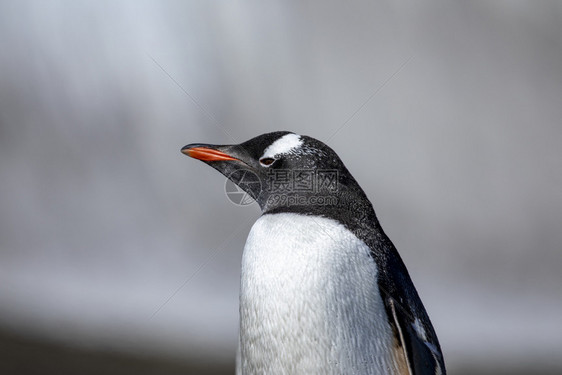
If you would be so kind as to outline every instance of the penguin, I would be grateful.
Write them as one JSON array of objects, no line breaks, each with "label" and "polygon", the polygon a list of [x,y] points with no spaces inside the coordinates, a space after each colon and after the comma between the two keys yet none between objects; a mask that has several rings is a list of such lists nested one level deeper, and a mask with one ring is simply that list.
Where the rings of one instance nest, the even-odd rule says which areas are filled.
[{"label": "penguin", "polygon": [[311,137],[287,131],[278,131],[261,135],[237,145],[190,144],[180,149],[183,154],[202,161],[219,171],[255,200],[260,206],[262,213],[250,230],[243,252],[241,269],[239,345],[236,362],[236,374],[358,374],[445,375],[446,371],[442,351],[434,329],[406,268],[394,245],[382,229],[369,199],[335,152],[324,143]]}]

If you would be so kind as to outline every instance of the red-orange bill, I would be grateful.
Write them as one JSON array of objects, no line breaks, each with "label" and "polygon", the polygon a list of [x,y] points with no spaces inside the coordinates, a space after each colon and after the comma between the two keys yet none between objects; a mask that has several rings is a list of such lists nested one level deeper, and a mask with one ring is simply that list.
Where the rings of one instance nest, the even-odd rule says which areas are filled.
[{"label": "red-orange bill", "polygon": [[215,161],[234,160],[238,160],[223,152],[214,149],[203,147],[194,147],[192,148],[182,150],[182,154],[183,153],[193,158],[204,161]]}]

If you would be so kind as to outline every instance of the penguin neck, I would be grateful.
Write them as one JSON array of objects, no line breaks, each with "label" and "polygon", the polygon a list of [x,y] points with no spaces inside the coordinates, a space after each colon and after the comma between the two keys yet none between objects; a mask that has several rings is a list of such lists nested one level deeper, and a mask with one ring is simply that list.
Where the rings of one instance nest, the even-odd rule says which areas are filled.
[{"label": "penguin neck", "polygon": [[312,192],[293,192],[276,195],[265,195],[260,205],[263,214],[292,213],[324,217],[337,221],[368,244],[373,242],[373,236],[379,239],[386,238],[375,213],[373,206],[362,189],[353,178],[345,180],[340,179],[338,189],[334,191]]}]

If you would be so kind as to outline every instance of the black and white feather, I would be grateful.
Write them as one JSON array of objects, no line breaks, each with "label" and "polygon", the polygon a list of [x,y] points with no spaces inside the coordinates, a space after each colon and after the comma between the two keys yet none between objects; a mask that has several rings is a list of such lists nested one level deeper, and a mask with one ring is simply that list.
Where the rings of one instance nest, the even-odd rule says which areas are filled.
[{"label": "black and white feather", "polygon": [[[236,171],[249,170],[261,179],[261,184],[239,185],[255,198],[262,210],[262,215],[253,226],[245,246],[242,263],[240,305],[240,342],[237,363],[237,374],[382,374],[437,375],[446,374],[443,357],[437,336],[405,266],[393,244],[384,232],[366,195],[334,151],[319,140],[289,132],[276,132],[262,135],[241,144],[221,146],[203,145],[232,159],[206,162],[237,183]],[[292,204],[272,198],[272,192],[266,188],[273,170],[296,171],[336,171],[337,189],[329,188],[306,191],[286,191],[287,198],[299,196],[304,204]],[[322,194],[335,198],[328,204],[311,204]],[[190,150],[202,144],[186,146],[183,150]],[[287,178],[296,178],[290,172]]]}]

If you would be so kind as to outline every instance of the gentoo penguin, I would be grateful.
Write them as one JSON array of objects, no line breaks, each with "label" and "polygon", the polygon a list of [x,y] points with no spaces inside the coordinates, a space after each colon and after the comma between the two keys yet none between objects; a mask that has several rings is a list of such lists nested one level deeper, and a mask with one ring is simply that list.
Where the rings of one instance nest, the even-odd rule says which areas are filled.
[{"label": "gentoo penguin", "polygon": [[252,227],[243,251],[240,296],[240,327],[237,374],[446,374],[445,365],[437,336],[405,266],[393,244],[383,231],[367,196],[332,149],[316,139],[284,131],[261,135],[237,145],[189,144],[181,149],[184,154],[203,161],[226,176],[254,199],[260,206],[262,214]]}]

